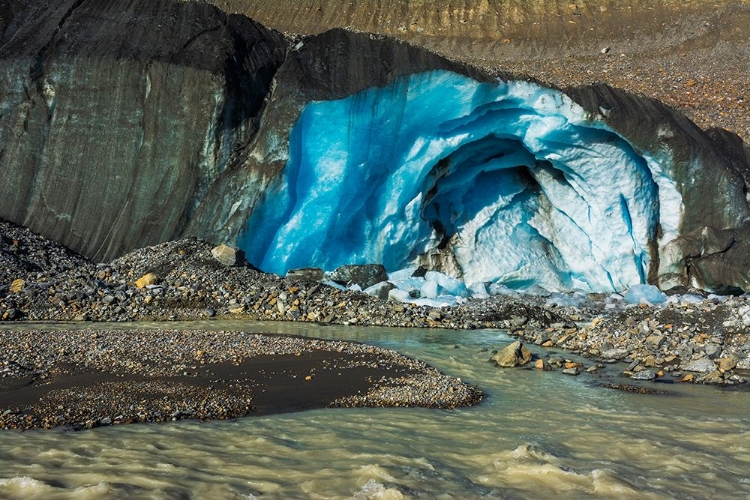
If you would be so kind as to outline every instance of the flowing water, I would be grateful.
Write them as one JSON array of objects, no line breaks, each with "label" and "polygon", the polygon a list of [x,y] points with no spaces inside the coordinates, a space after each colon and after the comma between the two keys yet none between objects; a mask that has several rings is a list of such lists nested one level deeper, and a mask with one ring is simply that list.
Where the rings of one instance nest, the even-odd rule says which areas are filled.
[{"label": "flowing water", "polygon": [[189,325],[196,327],[289,333],[369,342],[420,358],[453,375],[483,388],[487,399],[477,407],[455,410],[402,409],[325,409],[292,414],[203,423],[185,421],[165,424],[104,427],[82,432],[48,431],[0,432],[0,498],[79,499],[134,498],[327,498],[680,498],[745,498],[750,496],[750,391],[676,385],[659,385],[668,395],[631,394],[597,386],[589,374],[573,377],[524,369],[502,370],[487,362],[489,350],[504,346],[512,340],[500,331],[466,332],[215,322]]}]

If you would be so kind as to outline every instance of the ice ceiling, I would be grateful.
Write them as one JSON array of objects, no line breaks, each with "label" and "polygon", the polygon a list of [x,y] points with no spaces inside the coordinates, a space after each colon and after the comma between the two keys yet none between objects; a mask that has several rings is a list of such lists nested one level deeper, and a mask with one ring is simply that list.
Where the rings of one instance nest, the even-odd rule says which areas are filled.
[{"label": "ice ceiling", "polygon": [[482,83],[445,70],[402,77],[386,87],[369,89],[341,100],[310,103],[305,107],[290,136],[289,158],[283,175],[270,187],[250,218],[242,244],[250,261],[264,270],[282,274],[291,268],[315,266],[329,270],[346,263],[383,263],[390,272],[409,266],[425,253],[439,249],[450,252],[466,283],[493,282],[520,289],[537,285],[552,290],[615,291],[645,282],[660,239],[676,237],[682,210],[681,199],[671,180],[663,175],[660,165],[670,157],[637,152],[629,143],[560,92],[526,82]]}]

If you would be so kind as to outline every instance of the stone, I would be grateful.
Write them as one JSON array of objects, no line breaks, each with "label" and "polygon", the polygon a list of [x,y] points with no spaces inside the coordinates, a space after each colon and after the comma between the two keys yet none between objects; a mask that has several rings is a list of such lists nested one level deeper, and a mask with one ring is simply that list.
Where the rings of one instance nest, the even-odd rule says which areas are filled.
[{"label": "stone", "polygon": [[315,267],[304,268],[292,269],[287,272],[286,278],[291,279],[301,280],[308,281],[319,281],[323,280],[325,275],[323,270],[319,268]]},{"label": "stone", "polygon": [[664,335],[657,334],[653,334],[646,338],[646,344],[653,349],[659,349],[664,341],[665,337]]},{"label": "stone", "polygon": [[19,310],[15,308],[11,308],[9,309],[3,313],[2,318],[4,320],[15,320],[21,318],[23,315],[22,311]]},{"label": "stone", "polygon": [[515,367],[522,366],[530,362],[533,354],[525,347],[521,341],[516,341],[506,347],[491,358],[499,367]]},{"label": "stone", "polygon": [[562,373],[568,375],[576,376],[580,374],[580,372],[578,368],[576,367],[572,367],[574,368],[569,368],[562,370]]},{"label": "stone", "polygon": [[616,348],[614,349],[610,349],[602,352],[600,356],[604,359],[615,360],[619,360],[623,359],[628,356],[630,350],[621,348]]},{"label": "stone", "polygon": [[653,380],[657,377],[656,373],[652,370],[647,369],[633,374],[630,379],[637,380]]},{"label": "stone", "polygon": [[729,354],[729,355],[719,360],[719,370],[723,372],[729,371],[734,369],[738,364],[740,360],[736,354]]},{"label": "stone", "polygon": [[716,370],[716,364],[711,360],[707,358],[703,357],[686,363],[682,365],[682,369],[692,372],[708,373]]},{"label": "stone", "polygon": [[719,370],[716,370],[701,376],[696,379],[696,382],[707,384],[720,384],[724,382],[723,375]]},{"label": "stone", "polygon": [[25,280],[18,278],[20,279],[16,279],[11,283],[10,287],[10,291],[14,293],[18,293],[19,292],[23,289],[25,284]]},{"label": "stone", "polygon": [[715,359],[719,357],[722,351],[722,347],[718,344],[714,343],[710,343],[705,346],[704,351],[707,357],[711,359]]},{"label": "stone", "polygon": [[245,262],[245,258],[244,251],[225,244],[221,244],[213,248],[211,251],[212,256],[223,265],[229,267],[235,267],[242,266]]},{"label": "stone", "polygon": [[547,371],[551,371],[552,369],[551,365],[546,361],[542,359],[538,359],[535,363],[535,368],[539,370]]},{"label": "stone", "polygon": [[681,345],[676,349],[676,353],[679,358],[683,360],[689,359],[692,355],[694,351],[693,347],[689,345]]},{"label": "stone", "polygon": [[366,294],[377,297],[382,300],[388,300],[390,291],[395,289],[395,285],[389,282],[385,281],[374,285],[363,290]]},{"label": "stone", "polygon": [[156,274],[152,273],[147,273],[140,278],[135,282],[136,286],[141,289],[146,287],[150,285],[154,285],[158,283],[159,279]]},{"label": "stone", "polygon": [[359,285],[363,290],[384,281],[388,281],[388,276],[385,267],[380,264],[365,264],[363,265],[346,265],[336,268],[330,275],[330,279],[335,282],[343,285],[350,286],[354,284]]}]

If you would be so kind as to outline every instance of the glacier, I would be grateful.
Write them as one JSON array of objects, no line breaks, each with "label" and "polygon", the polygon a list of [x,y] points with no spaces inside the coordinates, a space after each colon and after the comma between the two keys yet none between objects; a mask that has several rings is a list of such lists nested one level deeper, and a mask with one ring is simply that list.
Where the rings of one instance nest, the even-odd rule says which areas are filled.
[{"label": "glacier", "polygon": [[251,214],[238,243],[250,260],[264,271],[285,274],[288,269],[313,266],[330,270],[345,264],[382,263],[390,272],[427,262],[426,256],[440,254],[443,265],[433,267],[469,284],[488,283],[518,290],[540,287],[552,291],[616,292],[647,282],[651,266],[658,266],[659,250],[678,237],[684,206],[674,182],[663,173],[665,164],[673,161],[668,150],[641,152],[607,125],[602,114],[588,112],[560,91],[524,81],[481,82],[444,69],[398,77],[385,87],[369,88],[339,100],[306,103],[289,136],[289,156],[282,174],[274,179]]}]

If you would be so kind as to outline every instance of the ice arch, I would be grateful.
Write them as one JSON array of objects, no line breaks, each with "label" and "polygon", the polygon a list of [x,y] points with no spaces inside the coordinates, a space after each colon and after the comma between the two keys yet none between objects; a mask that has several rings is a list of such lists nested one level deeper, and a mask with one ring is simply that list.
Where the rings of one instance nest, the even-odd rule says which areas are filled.
[{"label": "ice arch", "polygon": [[499,282],[518,289],[537,284],[551,290],[617,291],[646,280],[660,237],[678,230],[681,200],[671,180],[663,175],[658,161],[639,151],[561,92],[522,81],[482,83],[451,72],[437,71],[403,77],[382,88],[371,88],[341,100],[308,103],[290,134],[289,157],[284,171],[252,213],[242,245],[251,261],[266,271],[284,274],[290,268],[315,265],[329,270],[341,264],[381,262],[390,270],[406,267],[425,252],[448,246],[466,282]]}]

